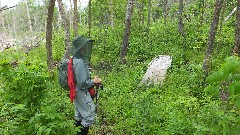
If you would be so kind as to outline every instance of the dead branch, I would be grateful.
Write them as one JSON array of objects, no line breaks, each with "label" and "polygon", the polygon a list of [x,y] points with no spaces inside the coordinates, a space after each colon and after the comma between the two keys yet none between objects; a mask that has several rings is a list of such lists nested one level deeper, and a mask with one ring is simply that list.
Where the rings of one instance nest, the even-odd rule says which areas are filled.
[{"label": "dead branch", "polygon": [[17,5],[9,7],[5,6],[0,8],[0,11],[2,11],[10,9],[16,7]]}]

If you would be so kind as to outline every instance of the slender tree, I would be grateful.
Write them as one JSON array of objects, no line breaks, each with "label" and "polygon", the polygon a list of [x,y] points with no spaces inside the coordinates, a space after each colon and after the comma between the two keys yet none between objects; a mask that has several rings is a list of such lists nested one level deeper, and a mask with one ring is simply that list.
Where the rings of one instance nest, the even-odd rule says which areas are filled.
[{"label": "slender tree", "polygon": [[223,37],[222,32],[224,17],[225,10],[226,8],[227,0],[224,0],[221,13],[220,14],[219,27],[219,31],[220,39],[219,46],[217,48],[217,52],[219,52],[221,50],[223,42]]},{"label": "slender tree", "polygon": [[73,25],[74,23],[73,29],[74,27],[74,34],[76,38],[78,35],[78,21],[79,23],[78,19],[79,21],[78,16],[78,11],[77,4],[77,0],[74,0],[74,21]]},{"label": "slender tree", "polygon": [[240,0],[238,0],[237,7],[236,19],[236,23],[235,38],[235,45],[233,50],[233,54],[236,55],[240,56]]},{"label": "slender tree", "polygon": [[88,5],[89,9],[89,18],[88,22],[89,28],[88,36],[91,37],[91,26],[92,18],[91,7],[92,9],[91,4],[92,6],[92,1],[90,0],[89,1]]},{"label": "slender tree", "polygon": [[205,9],[204,11],[205,7],[205,0],[201,0],[198,2],[200,2],[199,6],[199,10],[201,14],[200,17],[200,23],[202,26],[202,24],[204,20],[204,13]]},{"label": "slender tree", "polygon": [[213,16],[213,18],[210,29],[209,34],[208,40],[207,43],[207,47],[204,60],[203,62],[203,66],[204,76],[205,74],[204,80],[205,80],[208,74],[209,70],[209,64],[213,50],[215,38],[216,32],[218,27],[219,19],[220,14],[223,3],[223,0],[216,0],[215,8]]},{"label": "slender tree", "polygon": [[3,33],[2,37],[5,38],[6,36],[6,29],[4,21],[5,21],[4,18],[5,18],[3,14],[1,17],[2,30],[3,29],[1,33],[2,35]]},{"label": "slender tree", "polygon": [[142,0],[140,11],[141,13],[141,19],[140,20],[143,26],[144,26],[145,21],[143,20],[145,20],[144,11],[145,3],[144,5],[144,0]]},{"label": "slender tree", "polygon": [[182,17],[183,11],[183,0],[180,0],[179,3],[179,14],[178,19],[179,17],[178,24],[178,29],[179,35],[180,33],[183,37],[184,33],[184,26]]},{"label": "slender tree", "polygon": [[48,11],[47,23],[46,30],[46,43],[47,57],[48,71],[51,72],[52,72],[53,68],[52,63],[52,41],[51,43],[52,37],[52,29],[53,15],[55,3],[55,0],[49,0]]},{"label": "slender tree", "polygon": [[168,0],[164,0],[164,25],[166,26],[167,21],[167,17],[168,13],[167,14],[168,10],[167,12],[168,3]]},{"label": "slender tree", "polygon": [[65,58],[69,58],[70,56],[70,46],[71,48],[70,39],[70,23],[69,18],[67,18],[64,5],[63,4],[62,0],[56,0],[58,1],[58,5],[62,20],[64,28],[65,34],[65,41],[66,51],[64,57]]},{"label": "slender tree", "polygon": [[150,0],[148,2],[148,25],[147,32],[149,32],[150,25],[151,21],[151,13],[152,5],[152,1]]},{"label": "slender tree", "polygon": [[134,0],[128,0],[126,15],[125,25],[125,27],[126,25],[124,34],[123,38],[122,47],[121,55],[122,63],[126,64],[126,60],[125,57],[127,53],[127,50],[129,45],[129,41],[130,31],[132,16],[133,12],[134,4],[133,5]]},{"label": "slender tree", "polygon": [[114,24],[114,18],[113,5],[113,0],[110,0],[109,5],[110,19],[110,24],[113,28]]},{"label": "slender tree", "polygon": [[32,24],[30,15],[29,10],[28,2],[26,0],[26,4],[25,2],[26,6],[26,8],[28,19],[28,24],[30,32],[31,33],[33,33]]}]

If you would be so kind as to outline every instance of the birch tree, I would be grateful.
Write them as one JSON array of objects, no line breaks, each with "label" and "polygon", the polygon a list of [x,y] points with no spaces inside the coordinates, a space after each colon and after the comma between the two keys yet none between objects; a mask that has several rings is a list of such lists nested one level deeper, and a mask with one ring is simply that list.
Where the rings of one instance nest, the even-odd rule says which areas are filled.
[{"label": "birch tree", "polygon": [[71,48],[70,39],[70,22],[68,17],[67,19],[65,8],[63,4],[62,0],[57,0],[60,14],[61,14],[62,22],[64,27],[65,35],[65,41],[66,51],[64,55],[64,58],[69,58],[70,56],[70,46]]},{"label": "birch tree", "polygon": [[32,24],[30,15],[29,11],[28,2],[26,0],[26,4],[25,2],[26,6],[26,8],[28,19],[28,24],[30,32],[31,33],[33,33]]},{"label": "birch tree", "polygon": [[237,6],[236,17],[236,22],[235,37],[235,45],[233,50],[233,54],[236,55],[240,56],[240,0],[238,0]]},{"label": "birch tree", "polygon": [[126,64],[126,60],[125,57],[127,53],[127,51],[129,44],[129,40],[130,32],[131,22],[133,11],[134,6],[133,4],[134,0],[128,0],[126,15],[125,24],[126,27],[125,28],[124,36],[123,37],[122,48],[121,55],[122,63]]},{"label": "birch tree", "polygon": [[93,1],[89,0],[88,6],[89,10],[89,14],[88,12],[89,16],[88,20],[89,18],[88,23],[89,28],[88,37],[91,37],[91,23],[92,19],[91,6],[91,2]]},{"label": "birch tree", "polygon": [[49,0],[48,11],[47,23],[46,30],[46,41],[47,57],[48,71],[51,72],[52,72],[53,68],[52,63],[52,41],[51,43],[52,37],[52,30],[53,26],[52,25],[53,19],[53,15],[55,3],[55,0]]},{"label": "birch tree", "polygon": [[209,70],[209,64],[213,50],[214,44],[216,33],[218,27],[219,19],[220,14],[223,2],[223,0],[216,0],[215,8],[213,16],[213,18],[210,29],[209,34],[208,40],[207,43],[207,47],[204,60],[203,63],[203,69],[205,77],[204,80],[205,80],[208,74]]}]

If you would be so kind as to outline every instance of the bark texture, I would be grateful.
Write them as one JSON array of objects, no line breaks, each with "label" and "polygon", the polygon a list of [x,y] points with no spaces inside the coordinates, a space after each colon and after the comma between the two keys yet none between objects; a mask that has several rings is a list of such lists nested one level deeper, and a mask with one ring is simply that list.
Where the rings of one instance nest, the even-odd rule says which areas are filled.
[{"label": "bark texture", "polygon": [[73,25],[74,29],[74,34],[76,38],[78,35],[78,21],[79,23],[78,19],[79,21],[78,16],[78,11],[77,4],[77,0],[74,0],[74,27]]},{"label": "bark texture", "polygon": [[29,11],[29,9],[27,1],[26,2],[26,8],[27,12],[28,20],[29,29],[31,33],[33,32],[31,19]]},{"label": "bark texture", "polygon": [[168,15],[167,11],[168,13],[167,9],[168,5],[167,7],[168,3],[168,0],[165,0],[164,3],[164,10],[163,8],[164,12],[164,24],[166,27],[167,19],[167,13]]},{"label": "bark texture", "polygon": [[207,45],[207,47],[204,60],[203,63],[203,69],[205,76],[204,80],[207,76],[209,71],[209,65],[211,56],[213,51],[215,38],[218,26],[219,20],[219,18],[221,10],[223,4],[223,0],[216,0],[215,8],[213,18],[210,29],[209,34]]},{"label": "bark texture", "polygon": [[236,19],[236,23],[235,38],[235,45],[233,50],[233,54],[236,55],[240,56],[240,0],[238,0],[237,9]]},{"label": "bark texture", "polygon": [[183,37],[184,35],[184,26],[182,17],[183,11],[183,0],[180,0],[179,3],[179,14],[178,18],[179,18],[178,23],[178,27],[179,35],[180,33]]},{"label": "bark texture", "polygon": [[53,19],[53,15],[55,3],[55,0],[49,0],[48,11],[47,21],[46,32],[46,43],[47,55],[47,59],[48,71],[51,72],[52,72],[53,68],[52,63],[52,41],[51,43],[52,37],[52,31],[53,27],[52,25]]},{"label": "bark texture", "polygon": [[69,18],[67,18],[64,5],[63,4],[62,0],[57,0],[58,2],[59,9],[63,23],[65,34],[65,41],[66,49],[65,53],[64,58],[69,58],[70,56],[70,46],[71,48],[70,39],[70,23]]},{"label": "bark texture", "polygon": [[134,6],[133,4],[134,0],[128,0],[126,15],[125,24],[126,27],[125,28],[124,36],[123,37],[122,48],[121,55],[122,63],[126,64],[126,60],[125,57],[127,53],[128,45],[129,47],[129,40],[130,32],[131,22],[133,11],[133,6]]}]

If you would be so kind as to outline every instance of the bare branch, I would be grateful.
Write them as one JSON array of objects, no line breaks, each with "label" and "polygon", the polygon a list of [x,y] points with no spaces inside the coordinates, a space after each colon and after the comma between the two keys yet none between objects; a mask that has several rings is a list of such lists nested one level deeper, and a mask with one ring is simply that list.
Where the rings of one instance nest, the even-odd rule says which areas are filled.
[{"label": "bare branch", "polygon": [[17,5],[9,7],[5,6],[0,8],[0,11],[2,11],[16,7]]}]

